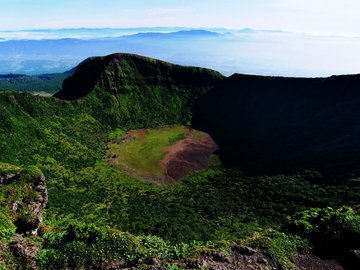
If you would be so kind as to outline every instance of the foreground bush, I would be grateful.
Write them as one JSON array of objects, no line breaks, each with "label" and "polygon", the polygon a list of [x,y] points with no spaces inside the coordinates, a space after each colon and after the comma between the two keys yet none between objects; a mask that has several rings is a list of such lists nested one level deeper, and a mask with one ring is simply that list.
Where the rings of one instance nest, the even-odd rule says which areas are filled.
[{"label": "foreground bush", "polygon": [[287,227],[291,231],[309,239],[314,248],[314,251],[319,254],[324,256],[336,258],[342,262],[346,266],[350,269],[359,269],[360,265],[355,256],[352,256],[352,250],[360,250],[360,218],[359,211],[350,207],[344,207],[337,209],[329,208],[313,208],[296,214],[288,219],[289,223]]},{"label": "foreground bush", "polygon": [[144,260],[154,258],[167,260],[185,258],[196,245],[200,245],[200,242],[195,242],[191,244],[181,244],[173,245],[159,237],[153,236],[135,236],[129,233],[113,229],[109,227],[98,227],[91,224],[90,225],[77,223],[69,225],[65,231],[57,232],[46,232],[43,236],[45,241],[42,249],[38,255],[38,259],[39,263],[43,269],[57,269],[61,268],[80,269],[78,268],[94,269],[103,268],[112,263],[117,263],[127,265],[131,265],[140,259]]}]

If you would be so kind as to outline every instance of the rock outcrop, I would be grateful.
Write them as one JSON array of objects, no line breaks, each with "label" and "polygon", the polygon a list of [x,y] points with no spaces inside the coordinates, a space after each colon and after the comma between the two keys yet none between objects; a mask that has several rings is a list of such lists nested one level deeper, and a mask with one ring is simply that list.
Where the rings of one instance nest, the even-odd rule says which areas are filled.
[{"label": "rock outcrop", "polygon": [[23,169],[7,164],[0,164],[0,186],[12,184],[19,194],[12,199],[9,195],[7,203],[11,211],[11,218],[8,219],[14,219],[14,223],[16,227],[16,233],[21,234],[32,235],[36,234],[39,226],[42,221],[44,210],[48,201],[48,195],[45,181],[45,177],[37,168],[33,167]]},{"label": "rock outcrop", "polygon": [[38,227],[42,221],[43,217],[43,213],[45,208],[48,201],[48,195],[46,187],[45,177],[42,173],[31,178],[30,186],[35,194],[35,197],[30,200],[17,201],[13,203],[12,211],[20,217],[14,222],[17,228],[16,232],[22,234],[32,235],[37,234]]},{"label": "rock outcrop", "polygon": [[3,185],[9,184],[11,182],[15,180],[19,177],[20,173],[19,172],[17,173],[10,173],[6,175],[0,176],[0,186]]},{"label": "rock outcrop", "polygon": [[16,233],[21,234],[32,235],[36,234],[39,226],[43,218],[43,213],[48,201],[48,194],[46,186],[45,177],[37,168],[31,167],[22,169],[13,165],[1,163],[0,166],[0,187],[6,185],[12,185],[13,190],[16,190],[14,198],[11,195],[7,197],[7,208],[10,208],[12,216],[7,219],[13,220],[16,227]]},{"label": "rock outcrop", "polygon": [[30,243],[20,235],[18,235],[10,242],[9,247],[9,249],[20,262],[23,266],[27,265],[27,269],[37,269],[37,267],[36,256],[39,251],[39,248],[34,245]]},{"label": "rock outcrop", "polygon": [[[16,227],[16,233],[15,237],[7,236],[10,244],[0,243],[0,262],[3,260],[11,260],[16,264],[22,265],[28,269],[37,269],[37,265],[36,256],[40,249],[30,242],[26,237],[36,235],[40,224],[42,222],[44,210],[48,201],[48,194],[46,186],[45,177],[37,168],[33,167],[21,168],[12,165],[0,163],[0,188],[5,187],[9,187],[10,192],[7,198],[6,205],[0,205],[10,209],[8,216],[2,217],[10,224],[14,223]],[[9,232],[14,229],[14,224],[8,228],[4,227]]]}]

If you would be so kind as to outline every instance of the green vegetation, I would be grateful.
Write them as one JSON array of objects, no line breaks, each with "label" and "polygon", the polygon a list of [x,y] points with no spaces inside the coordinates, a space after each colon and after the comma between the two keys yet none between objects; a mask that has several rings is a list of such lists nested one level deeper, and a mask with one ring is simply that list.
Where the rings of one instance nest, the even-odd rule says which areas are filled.
[{"label": "green vegetation", "polygon": [[[103,110],[100,114],[97,108],[104,102],[113,106],[111,97],[91,95],[76,102],[64,102],[53,99],[9,92],[3,92],[0,96],[2,118],[0,124],[0,144],[1,152],[0,161],[21,165],[35,165],[43,171],[47,178],[49,201],[43,226],[56,231],[61,230],[76,222],[90,223],[100,227],[109,226],[117,230],[128,231],[134,235],[155,235],[175,244],[183,242],[190,243],[194,240],[201,241],[233,240],[246,238],[265,227],[280,228],[285,222],[288,215],[314,207],[339,207],[344,204],[353,205],[358,203],[360,187],[351,179],[340,186],[314,184],[312,178],[316,177],[317,183],[319,175],[307,173],[294,175],[247,177],[236,169],[215,168],[206,172],[196,173],[179,183],[168,187],[160,187],[138,181],[116,169],[109,167],[104,159],[104,152],[109,136],[119,138],[128,127],[109,133],[116,129],[111,126],[113,115],[111,110]],[[14,234],[14,228],[6,197],[11,190],[17,190],[16,194],[28,194],[14,183],[2,189],[2,209],[4,224],[1,235],[6,239]],[[283,262],[283,254],[278,259],[276,254],[284,253],[276,247],[287,243],[277,240],[271,250],[275,261]],[[175,128],[176,132],[169,132],[176,139],[182,128]],[[75,250],[65,248],[56,252],[65,253]],[[52,264],[48,256],[41,253],[42,258]],[[168,143],[169,136],[166,141],[163,136],[161,142]],[[292,250],[291,246],[285,246],[284,250]]]},{"label": "green vegetation", "polygon": [[360,217],[359,206],[356,206],[356,210],[350,207],[343,207],[336,209],[330,207],[324,208],[313,208],[300,212],[299,212],[288,218],[287,230],[291,232],[295,233],[309,240],[317,253],[328,256],[334,257],[345,263],[345,266],[351,266],[348,261],[349,251],[358,249],[360,241]]},{"label": "green vegetation", "polygon": [[0,176],[2,175],[4,176],[8,174],[12,174],[20,172],[22,170],[18,167],[10,164],[4,163],[0,163]]},{"label": "green vegetation", "polygon": [[308,242],[298,236],[293,235],[289,234],[289,235],[270,229],[254,233],[251,237],[245,238],[247,239],[240,241],[244,244],[261,250],[268,255],[271,260],[274,264],[285,266],[289,269],[297,269],[295,265],[290,261],[298,252],[303,253],[308,253],[311,247]]},{"label": "green vegetation", "polygon": [[306,252],[310,249],[308,243],[299,237],[269,230],[258,232],[250,237],[240,241],[209,241],[205,242],[195,241],[188,243],[183,243],[173,244],[157,236],[135,236],[129,233],[125,233],[108,227],[100,227],[90,224],[75,223],[69,225],[65,230],[56,232],[47,232],[43,234],[44,241],[42,245],[42,249],[38,256],[38,260],[42,269],[57,269],[65,267],[79,269],[84,267],[105,268],[111,261],[117,261],[121,258],[120,265],[138,265],[139,269],[146,269],[147,263],[152,261],[153,257],[161,260],[161,264],[172,269],[178,269],[174,261],[189,260],[197,258],[200,255],[209,254],[215,254],[219,251],[229,254],[232,247],[238,243],[255,247],[269,256],[273,265],[282,265],[291,269],[298,269],[289,261],[298,251]]},{"label": "green vegetation", "polygon": [[[43,269],[69,268],[78,269],[85,267],[100,269],[113,260],[131,262],[140,259],[159,258],[176,270],[177,266],[170,263],[174,260],[195,256],[203,251],[220,248],[226,251],[235,242],[252,246],[261,250],[268,256],[273,264],[293,267],[289,259],[297,252],[309,250],[308,241],[317,250],[321,250],[321,239],[325,237],[345,249],[350,247],[344,242],[339,242],[338,235],[358,237],[359,228],[358,214],[342,205],[353,206],[359,204],[360,184],[356,179],[348,179],[336,184],[329,184],[325,177],[313,170],[284,175],[246,176],[237,168],[225,168],[219,165],[205,171],[194,173],[174,185],[160,186],[142,182],[110,165],[106,155],[106,147],[110,144],[110,153],[118,156],[126,166],[156,174],[160,173],[158,161],[164,156],[163,148],[183,138],[189,131],[181,125],[187,124],[191,118],[195,99],[210,88],[184,84],[181,76],[174,81],[166,76],[167,64],[154,62],[155,75],[145,74],[138,65],[127,58],[122,62],[123,74],[114,81],[122,87],[113,92],[105,87],[106,77],[88,95],[73,102],[21,93],[6,91],[0,93],[0,176],[22,171],[19,179],[0,187],[0,233],[1,243],[8,244],[13,238],[15,231],[14,221],[24,213],[26,219],[26,203],[39,196],[29,185],[31,179],[43,172],[46,177],[49,199],[43,222],[37,237],[25,237],[28,241],[41,249],[36,258]],[[0,247],[0,268],[14,268],[12,254]],[[131,132],[134,138],[123,145],[118,143],[127,138],[126,131],[144,129]],[[22,201],[18,211],[12,211],[11,206],[14,201]],[[115,73],[116,63],[112,63],[108,74]],[[182,67],[170,66],[173,72],[178,72]],[[203,134],[194,132],[193,137],[200,139]],[[189,69],[190,74],[201,71],[195,69]]]},{"label": "green vegetation", "polygon": [[116,129],[115,130],[110,132],[108,138],[111,140],[115,140],[116,138],[117,142],[119,139],[120,141],[124,139],[126,136],[126,131],[125,133],[122,129],[118,128]]},{"label": "green vegetation", "polygon": [[64,231],[58,232],[48,232],[43,235],[44,241],[42,250],[38,255],[39,262],[43,269],[57,269],[67,267],[78,269],[91,266],[99,268],[103,268],[111,262],[121,259],[123,264],[130,264],[134,261],[141,259],[146,262],[153,258],[157,258],[162,260],[183,259],[194,252],[194,248],[200,246],[201,242],[194,242],[190,244],[181,243],[174,245],[156,236],[137,236],[106,227],[98,227],[91,224],[82,224],[76,223],[68,226]]},{"label": "green vegetation", "polygon": [[100,162],[94,168],[84,168],[77,174],[73,176],[74,180],[65,182],[58,178],[55,186],[53,180],[49,178],[49,194],[50,200],[47,212],[47,223],[53,226],[63,226],[72,220],[93,223],[102,226],[108,225],[138,235],[158,235],[173,242],[186,242],[194,240],[203,240],[239,239],[249,236],[262,227],[269,226],[279,228],[286,220],[287,216],[310,207],[330,205],[334,207],[344,203],[351,204],[358,200],[359,192],[346,187],[328,187],[309,183],[300,176],[245,177],[239,172],[233,169],[229,170],[218,169],[197,173],[177,184],[172,186],[161,187],[143,183],[123,174],[119,170],[111,168],[104,162]]},{"label": "green vegetation", "polygon": [[86,99],[100,99],[101,103],[91,101],[92,106],[98,105],[99,117],[103,117],[104,112],[112,112],[110,119],[114,127],[127,130],[131,129],[159,127],[169,124],[179,124],[188,125],[191,120],[196,100],[210,90],[224,78],[220,73],[212,70],[200,68],[179,66],[157,60],[135,55],[121,54],[108,55],[110,56],[92,58],[88,59],[78,66],[75,75],[67,80],[62,89],[56,96],[61,99],[68,100],[75,100],[86,95]]}]

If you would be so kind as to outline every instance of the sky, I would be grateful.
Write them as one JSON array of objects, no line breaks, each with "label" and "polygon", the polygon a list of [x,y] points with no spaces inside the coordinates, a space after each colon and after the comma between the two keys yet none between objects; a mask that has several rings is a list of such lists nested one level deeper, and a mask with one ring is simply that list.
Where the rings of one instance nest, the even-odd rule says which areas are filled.
[{"label": "sky", "polygon": [[258,29],[274,29],[286,31],[330,35],[349,35],[360,36],[360,1],[356,0],[227,0],[82,0],[0,0],[0,30],[42,29],[63,28],[77,28],[81,27],[98,28],[109,27],[113,28],[136,27],[173,26],[180,26],[198,28],[211,28],[215,27],[222,28],[239,29],[247,27]]}]

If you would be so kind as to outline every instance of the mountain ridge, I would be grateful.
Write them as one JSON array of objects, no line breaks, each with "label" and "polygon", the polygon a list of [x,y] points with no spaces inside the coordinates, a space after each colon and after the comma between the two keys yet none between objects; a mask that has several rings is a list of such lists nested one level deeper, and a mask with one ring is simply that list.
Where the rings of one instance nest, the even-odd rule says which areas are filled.
[{"label": "mountain ridge", "polygon": [[[98,83],[109,90],[110,87],[114,93],[121,92],[122,84],[118,87],[114,84],[112,86],[110,81],[104,82],[112,78],[105,79],[106,75],[114,76],[114,79],[132,80],[130,73],[126,73],[126,70],[120,65],[128,61],[132,66],[130,72],[135,71],[144,76],[146,80],[151,80],[156,83],[162,83],[160,77],[151,77],[151,75],[161,76],[164,73],[170,72],[164,69],[168,68],[176,77],[176,83],[189,83],[197,85],[202,85],[201,76],[205,77],[208,75],[213,74],[222,79],[222,75],[215,71],[208,69],[196,67],[188,67],[171,64],[167,62],[147,57],[134,54],[120,53],[116,53],[103,57],[90,57],[78,65],[74,70],[73,76],[65,80],[63,84],[62,90],[55,94],[54,97],[67,100],[73,100],[89,94],[95,87]],[[72,96],[70,95],[71,89],[69,88],[77,88],[78,95]],[[185,75],[193,73],[198,72],[200,75],[195,74],[196,80]],[[88,76],[91,81],[86,81],[82,76]],[[185,74],[176,74],[176,71],[182,72]],[[205,82],[205,86],[211,85],[211,83]],[[136,81],[132,81],[133,83],[137,83]]]},{"label": "mountain ridge", "polygon": [[[194,127],[210,134],[220,147],[219,152],[224,161],[238,164],[247,171],[272,173],[291,172],[313,168],[325,171],[343,171],[360,172],[357,168],[360,157],[360,144],[356,139],[360,132],[356,120],[359,113],[356,105],[360,103],[360,94],[357,90],[360,80],[360,74],[313,78],[282,77],[235,74],[227,78],[212,70],[194,67],[183,67],[154,59],[132,54],[117,53],[102,57],[89,58],[80,64],[73,75],[64,81],[63,89],[53,97],[66,100],[76,100],[91,94],[99,96],[105,94],[116,99],[114,122],[124,126],[137,121],[147,115],[143,122],[145,128],[149,119],[155,119],[150,126],[156,126],[156,122],[166,119],[168,125],[180,120],[183,125],[191,120]],[[149,101],[144,104],[142,97]],[[182,102],[177,98],[182,95]],[[153,112],[155,107],[159,112]]]}]

